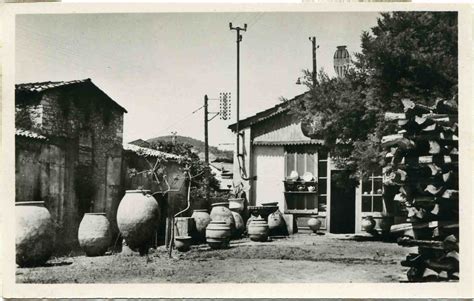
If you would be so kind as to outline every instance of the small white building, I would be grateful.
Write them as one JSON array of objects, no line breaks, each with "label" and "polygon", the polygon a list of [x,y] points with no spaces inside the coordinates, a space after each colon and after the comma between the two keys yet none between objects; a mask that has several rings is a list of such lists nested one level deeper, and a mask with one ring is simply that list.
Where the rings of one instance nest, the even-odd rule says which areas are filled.
[{"label": "small white building", "polygon": [[[373,216],[377,223],[376,229],[380,230],[380,223],[383,219],[382,227],[386,226],[392,212],[393,201],[388,204],[384,200],[382,195],[383,189],[381,174],[373,177],[356,185],[345,176],[345,171],[336,169],[330,155],[325,148],[321,140],[311,139],[305,135],[300,121],[290,114],[288,104],[291,100],[258,113],[239,122],[240,142],[240,150],[234,150],[234,182],[243,181],[248,188],[247,194],[250,205],[261,205],[262,203],[277,202],[281,212],[293,215],[300,229],[305,227],[307,219],[312,215],[317,215],[322,222],[322,229],[332,233],[355,233],[362,232],[361,221],[366,216]],[[299,181],[287,181],[296,172],[299,177]],[[231,124],[228,128],[236,132],[236,124]],[[299,94],[295,99],[304,96]]]}]

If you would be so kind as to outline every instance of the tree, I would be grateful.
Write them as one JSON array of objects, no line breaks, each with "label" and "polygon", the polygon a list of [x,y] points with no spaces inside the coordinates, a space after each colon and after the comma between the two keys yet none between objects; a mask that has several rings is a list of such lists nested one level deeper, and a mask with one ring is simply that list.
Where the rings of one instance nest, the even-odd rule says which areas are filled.
[{"label": "tree", "polygon": [[380,140],[383,135],[393,132],[393,125],[384,121],[384,113],[388,111],[401,112],[401,99],[407,98],[426,105],[433,105],[437,98],[457,99],[458,82],[457,77],[457,12],[393,12],[381,14],[375,27],[370,32],[363,32],[361,38],[361,52],[356,54],[352,66],[344,78],[331,78],[322,72],[318,73],[318,81],[313,85],[310,74],[306,71],[306,84],[309,90],[303,98],[292,103],[290,107],[292,112],[311,128],[312,137],[323,139],[326,145],[340,167],[351,170],[358,177],[372,173],[381,166],[383,155],[380,148]]}]

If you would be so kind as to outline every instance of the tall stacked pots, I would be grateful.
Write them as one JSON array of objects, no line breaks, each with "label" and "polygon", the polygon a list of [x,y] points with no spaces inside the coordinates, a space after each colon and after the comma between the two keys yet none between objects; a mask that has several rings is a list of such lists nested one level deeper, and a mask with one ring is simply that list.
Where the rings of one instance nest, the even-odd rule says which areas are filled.
[{"label": "tall stacked pots", "polygon": [[117,221],[119,229],[128,246],[133,250],[137,250],[142,254],[146,253],[153,239],[153,236],[157,230],[159,223],[160,213],[158,204],[154,197],[146,190],[127,190],[118,207],[117,216]]},{"label": "tall stacked pots", "polygon": [[251,221],[248,227],[248,234],[251,240],[254,241],[258,241],[263,242],[267,241],[269,234],[269,229],[268,224],[266,220],[259,216],[259,217]]},{"label": "tall stacked pots", "polygon": [[50,213],[44,206],[44,202],[17,202],[15,205],[16,227],[15,225],[16,235],[16,263],[21,267],[42,265],[49,259],[53,252],[54,240],[54,228]]},{"label": "tall stacked pots", "polygon": [[111,233],[110,224],[107,218],[105,213],[86,213],[83,218],[79,227],[78,236],[79,243],[81,247],[85,252],[87,256],[99,256],[104,255],[110,245],[111,241]]},{"label": "tall stacked pots", "polygon": [[235,220],[231,210],[229,210],[229,203],[227,202],[218,202],[220,203],[215,203],[211,205],[212,207],[210,215],[210,217],[212,221],[222,221],[228,224],[230,228],[232,233],[234,233],[236,228],[235,227]]},{"label": "tall stacked pots", "polygon": [[211,221],[206,229],[206,240],[209,246],[214,249],[219,249],[228,247],[231,236],[231,230],[229,224],[224,221]]}]

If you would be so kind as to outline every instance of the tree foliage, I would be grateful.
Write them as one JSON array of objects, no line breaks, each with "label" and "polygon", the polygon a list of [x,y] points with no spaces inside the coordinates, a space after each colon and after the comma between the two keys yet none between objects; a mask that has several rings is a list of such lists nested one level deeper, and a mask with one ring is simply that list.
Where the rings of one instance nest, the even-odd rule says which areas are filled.
[{"label": "tree foliage", "polygon": [[306,84],[309,90],[303,98],[291,104],[292,112],[312,128],[312,137],[323,139],[338,164],[342,167],[353,171],[353,175],[362,176],[373,172],[380,167],[383,155],[380,148],[380,140],[382,136],[393,131],[393,125],[384,121],[384,113],[388,111],[400,112],[402,108],[400,99],[407,98],[423,104],[433,105],[437,98],[457,99],[458,79],[457,54],[457,12],[393,12],[381,14],[375,27],[369,32],[363,32],[361,36],[361,53],[356,53],[351,67],[344,78],[331,78],[323,72],[318,73],[318,81],[313,85],[309,71],[305,71]]}]

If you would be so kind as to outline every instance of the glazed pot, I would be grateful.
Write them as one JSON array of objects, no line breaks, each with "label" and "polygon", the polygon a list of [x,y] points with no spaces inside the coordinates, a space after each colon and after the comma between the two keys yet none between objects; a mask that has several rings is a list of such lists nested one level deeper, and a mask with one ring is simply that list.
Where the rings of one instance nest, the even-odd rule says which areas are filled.
[{"label": "glazed pot", "polygon": [[270,235],[275,235],[284,234],[284,233],[286,229],[286,224],[284,219],[283,216],[279,210],[274,211],[276,212],[271,213],[268,217],[268,223],[269,231]]},{"label": "glazed pot", "polygon": [[35,266],[42,265],[49,259],[53,252],[54,240],[54,228],[50,213],[44,206],[44,202],[17,202],[15,205],[15,212],[16,254],[16,262],[20,267]]},{"label": "glazed pot", "polygon": [[231,230],[229,224],[224,221],[211,221],[206,229],[206,240],[209,246],[213,249],[219,249],[228,247],[231,235]]},{"label": "glazed pot", "polygon": [[368,232],[372,232],[375,228],[376,222],[372,216],[368,216],[362,219],[361,226],[364,231]]},{"label": "glazed pot", "polygon": [[251,221],[248,228],[248,234],[251,240],[254,241],[258,241],[263,242],[267,241],[269,233],[269,229],[268,224],[263,218],[259,217]]},{"label": "glazed pot", "polygon": [[181,252],[186,252],[190,250],[191,243],[192,239],[190,236],[178,236],[174,238],[174,243],[177,250]]},{"label": "glazed pot", "polygon": [[235,223],[235,231],[232,236],[232,237],[236,238],[240,238],[244,232],[245,230],[245,224],[243,220],[243,219],[239,213],[232,211],[232,213]]},{"label": "glazed pot", "polygon": [[307,222],[309,228],[315,233],[317,233],[321,227],[322,223],[320,219],[317,218],[317,216],[311,216],[311,217]]},{"label": "glazed pot", "polygon": [[229,210],[229,202],[221,202],[217,203],[211,204],[212,208],[210,213],[210,217],[212,221],[222,221],[226,222],[229,226],[233,234],[235,231],[235,221],[233,216],[232,211]]},{"label": "glazed pot", "polygon": [[158,227],[159,223],[160,213],[158,204],[154,197],[149,194],[149,191],[141,190],[127,190],[121,201],[117,211],[117,221],[120,232],[129,247],[134,251],[138,250],[142,255],[147,252],[148,248],[152,242],[153,236]]},{"label": "glazed pot", "polygon": [[243,198],[229,198],[229,208],[230,210],[241,214],[244,209],[244,205],[245,199]]},{"label": "glazed pot", "polygon": [[193,238],[197,241],[204,241],[205,239],[206,232],[206,228],[211,221],[211,218],[208,212],[208,210],[204,209],[194,209],[191,217],[194,218],[195,224],[195,230],[193,233]]},{"label": "glazed pot", "polygon": [[81,247],[85,252],[87,256],[100,256],[104,255],[110,245],[111,241],[111,233],[110,224],[107,218],[105,213],[86,213],[83,218],[80,224],[78,232],[78,240]]}]

